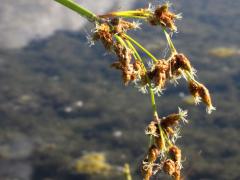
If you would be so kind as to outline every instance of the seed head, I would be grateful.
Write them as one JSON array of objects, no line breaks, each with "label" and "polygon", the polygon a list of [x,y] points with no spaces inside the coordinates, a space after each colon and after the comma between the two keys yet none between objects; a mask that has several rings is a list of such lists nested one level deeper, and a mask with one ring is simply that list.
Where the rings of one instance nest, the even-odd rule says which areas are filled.
[{"label": "seed head", "polygon": [[174,161],[178,163],[179,165],[181,162],[181,149],[176,146],[173,146],[169,148],[169,153],[171,157],[173,160]]},{"label": "seed head", "polygon": [[158,89],[162,90],[165,86],[168,75],[169,68],[169,64],[164,60],[160,60],[152,67],[152,71],[150,72],[149,73],[149,78],[153,80],[155,86],[159,88]]},{"label": "seed head", "polygon": [[192,80],[188,82],[188,84],[189,90],[191,94],[194,98],[195,102],[195,104],[199,104],[200,101],[201,103],[201,99],[199,95],[199,87],[198,83]]},{"label": "seed head", "polygon": [[194,69],[193,69],[189,60],[184,54],[175,54],[170,58],[171,66],[172,74],[175,75],[175,74],[179,74],[179,69],[185,70],[191,73],[192,74],[194,74]]},{"label": "seed head", "polygon": [[161,122],[161,126],[165,129],[168,127],[175,126],[178,124],[181,119],[180,115],[178,113],[174,113],[169,115],[168,116],[163,118]]},{"label": "seed head", "polygon": [[207,106],[207,113],[209,113],[209,115],[212,111],[213,110],[217,110],[215,109],[217,108],[213,107],[210,94],[208,90],[203,84],[199,84],[199,88],[198,93],[202,100]]},{"label": "seed head", "polygon": [[175,31],[177,30],[177,27],[175,25],[175,20],[180,18],[180,15],[178,15],[174,13],[169,11],[169,5],[170,4],[166,3],[161,6],[158,6],[155,10],[153,16],[149,18],[149,21],[151,25],[159,25],[159,24],[170,29],[170,30]]},{"label": "seed head", "polygon": [[141,167],[141,171],[144,178],[144,180],[150,180],[150,178],[153,174],[153,166],[147,162],[144,162],[143,160]]},{"label": "seed head", "polygon": [[163,167],[163,169],[165,173],[171,176],[173,176],[173,175],[175,171],[175,164],[173,160],[169,159],[168,159],[164,162]]},{"label": "seed head", "polygon": [[169,136],[173,136],[175,133],[175,132],[172,127],[168,127],[164,128],[164,129],[167,133]]},{"label": "seed head", "polygon": [[207,109],[206,109],[209,114],[213,111],[211,110],[216,110],[216,109],[212,104],[212,102],[210,94],[207,88],[202,84],[192,80],[190,81],[189,82],[189,88],[190,92],[193,96],[195,98],[195,102],[197,103],[201,100],[207,105]]},{"label": "seed head", "polygon": [[156,122],[152,121],[151,121],[149,125],[147,127],[145,131],[145,134],[148,135],[156,136],[157,138],[158,134],[157,131],[157,127]]},{"label": "seed head", "polygon": [[159,149],[154,145],[153,145],[149,148],[148,155],[148,162],[150,163],[154,163],[157,159],[160,153]]},{"label": "seed head", "polygon": [[93,39],[94,41],[101,40],[101,41],[106,49],[109,50],[110,50],[113,44],[113,40],[110,28],[108,24],[107,23],[103,23],[99,25],[97,23],[95,33],[93,35]]},{"label": "seed head", "polygon": [[160,137],[155,137],[155,143],[157,147],[159,150],[163,150],[165,146],[163,139]]}]

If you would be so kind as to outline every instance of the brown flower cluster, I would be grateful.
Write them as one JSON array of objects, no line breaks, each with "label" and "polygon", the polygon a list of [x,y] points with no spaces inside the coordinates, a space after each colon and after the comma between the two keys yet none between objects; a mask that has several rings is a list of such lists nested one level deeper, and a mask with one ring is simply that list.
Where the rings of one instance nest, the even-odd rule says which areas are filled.
[{"label": "brown flower cluster", "polygon": [[194,97],[195,101],[196,104],[200,102],[201,101],[202,101],[207,105],[207,109],[206,110],[209,114],[214,110],[217,108],[213,107],[211,97],[209,92],[207,88],[202,84],[194,80],[190,80],[189,83],[189,90],[193,97]]},{"label": "brown flower cluster", "polygon": [[92,41],[96,41],[100,40],[104,46],[106,50],[111,50],[114,44],[113,36],[116,34],[120,34],[127,31],[128,30],[135,29],[139,28],[138,24],[134,22],[129,22],[124,20],[120,18],[115,18],[113,19],[104,21],[104,22],[100,24],[96,24],[96,29],[93,35]]},{"label": "brown flower cluster", "polygon": [[[146,135],[150,136],[150,144],[146,155],[141,164],[141,168],[144,180],[148,180],[155,174],[160,171],[164,172],[175,180],[180,180],[181,176],[180,171],[182,166],[181,161],[182,157],[180,148],[175,145],[177,138],[179,138],[179,126],[180,122],[187,122],[186,118],[187,112],[180,109],[178,113],[174,113],[162,118],[158,117],[157,109],[154,94],[161,94],[161,91],[165,88],[168,81],[177,83],[177,79],[183,77],[186,79],[190,93],[194,97],[196,104],[201,101],[207,105],[207,112],[209,113],[216,108],[212,104],[210,93],[206,87],[195,79],[195,71],[187,57],[181,53],[177,53],[168,31],[173,32],[177,31],[177,28],[175,24],[176,19],[182,18],[180,14],[176,14],[170,11],[170,3],[166,3],[160,6],[133,10],[113,12],[97,16],[85,11],[81,13],[85,18],[87,14],[94,17],[96,28],[93,35],[90,40],[91,44],[95,41],[101,41],[107,51],[113,52],[118,58],[111,66],[116,69],[121,71],[123,83],[127,86],[130,82],[134,82],[141,91],[147,92],[146,87],[149,89],[154,120],[150,122],[145,131]],[[134,30],[139,28],[139,23],[124,20],[121,18],[133,18],[146,21],[154,26],[160,25],[166,37],[166,39],[171,51],[171,56],[167,59],[162,59],[158,60],[146,49],[142,45],[125,33],[129,30]],[[148,70],[143,63],[143,59],[138,52],[139,49],[154,61]]]},{"label": "brown flower cluster", "polygon": [[195,100],[196,104],[197,104],[201,101],[206,104],[208,113],[211,113],[212,110],[215,110],[215,107],[213,107],[211,97],[209,92],[207,88],[202,84],[195,80],[194,75],[195,77],[195,70],[192,66],[189,60],[184,54],[180,53],[173,53],[171,57],[167,60],[163,59],[159,60],[152,66],[151,70],[147,72],[148,76],[155,88],[155,92],[160,94],[165,87],[167,81],[178,83],[177,82],[176,80],[180,78],[181,76],[185,77],[188,82],[189,90],[190,92],[193,96]]},{"label": "brown flower cluster", "polygon": [[181,18],[180,14],[176,14],[170,11],[169,10],[169,4],[167,3],[160,6],[158,6],[154,11],[153,15],[149,17],[149,21],[151,25],[162,25],[164,27],[168,28],[172,31],[176,31],[177,29],[177,27],[175,25],[175,20]]},{"label": "brown flower cluster", "polygon": [[153,140],[151,145],[148,150],[148,152],[141,166],[142,173],[145,180],[149,180],[151,176],[159,171],[163,170],[167,174],[172,177],[176,180],[180,180],[181,160],[181,150],[177,146],[173,145],[175,141],[174,139],[178,134],[178,129],[177,127],[180,121],[186,122],[186,118],[187,112],[179,109],[179,113],[170,114],[169,116],[160,119],[158,118],[151,122],[146,129],[146,134],[150,136]]},{"label": "brown flower cluster", "polygon": [[[144,66],[140,60],[135,60],[133,63],[132,56],[132,51],[128,48],[125,47],[119,43],[116,43],[114,46],[114,51],[118,58],[118,61],[114,62],[112,65],[112,67],[122,71],[122,78],[125,85],[127,85],[129,82],[134,81],[138,79],[145,79],[146,72],[145,71]],[[145,83],[147,83],[146,81]]]},{"label": "brown flower cluster", "polygon": [[183,75],[183,71],[187,71],[188,72],[193,76],[194,74],[194,70],[190,63],[189,59],[183,54],[174,53],[168,60],[162,59],[163,60],[158,60],[152,67],[150,71],[148,73],[149,77],[152,81],[154,85],[156,90],[161,92],[165,87],[167,80],[173,81],[174,80],[175,81]]}]

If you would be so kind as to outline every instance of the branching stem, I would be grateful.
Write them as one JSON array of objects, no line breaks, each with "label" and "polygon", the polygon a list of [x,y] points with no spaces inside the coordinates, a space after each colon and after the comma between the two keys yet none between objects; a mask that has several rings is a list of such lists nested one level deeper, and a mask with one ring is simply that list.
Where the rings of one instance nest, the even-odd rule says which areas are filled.
[{"label": "branching stem", "polygon": [[153,55],[139,43],[135,40],[126,34],[124,34],[124,38],[125,37],[137,46],[144,52],[155,62],[159,61],[157,59],[157,57],[156,59],[154,55]]},{"label": "branching stem", "polygon": [[[147,74],[146,76],[148,85],[150,94],[152,108],[153,110],[153,117],[158,118],[157,108],[155,100],[155,97],[151,83],[149,78]],[[135,48],[129,40],[126,40],[127,43],[129,47],[134,53],[134,54],[137,58],[139,60],[143,63],[145,72],[147,72],[146,68],[143,61],[141,57]]]}]

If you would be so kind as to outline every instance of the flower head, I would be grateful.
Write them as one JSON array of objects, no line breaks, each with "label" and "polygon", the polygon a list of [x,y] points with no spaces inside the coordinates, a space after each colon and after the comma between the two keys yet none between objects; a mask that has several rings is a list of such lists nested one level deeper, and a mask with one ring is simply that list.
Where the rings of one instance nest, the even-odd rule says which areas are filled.
[{"label": "flower head", "polygon": [[181,15],[178,15],[170,11],[169,10],[170,3],[166,3],[161,6],[159,6],[154,10],[153,17],[152,15],[149,19],[150,24],[155,25],[161,25],[168,28],[172,31],[177,31],[177,27],[175,25],[175,20],[181,18]]}]

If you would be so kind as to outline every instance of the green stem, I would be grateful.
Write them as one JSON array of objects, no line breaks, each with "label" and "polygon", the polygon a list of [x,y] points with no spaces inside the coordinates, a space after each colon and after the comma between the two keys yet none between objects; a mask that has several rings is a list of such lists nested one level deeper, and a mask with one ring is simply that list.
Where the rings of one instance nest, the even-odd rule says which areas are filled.
[{"label": "green stem", "polygon": [[[157,118],[158,118],[157,108],[155,100],[155,98],[152,86],[151,85],[150,79],[149,79],[148,75],[146,75],[148,86],[149,84],[149,90],[151,99],[151,103],[153,111],[153,116]],[[147,71],[142,59],[139,54],[135,48],[129,40],[126,40],[126,41],[128,45],[133,51],[136,57],[142,62],[144,66],[144,69],[147,73]]]},{"label": "green stem", "polygon": [[105,18],[120,17],[128,18],[141,19],[147,19],[147,17],[134,15],[127,14],[123,15],[108,14],[103,14],[105,15],[99,15],[97,16],[101,18]]},{"label": "green stem", "polygon": [[156,59],[158,58],[156,58],[146,49],[139,43],[132,38],[126,34],[124,34],[125,37],[132,42],[137,46],[144,52],[155,62],[159,61]]},{"label": "green stem", "polygon": [[82,16],[83,17],[87,18],[90,22],[94,22],[99,20],[97,16],[95,14],[88,10],[84,8],[83,7],[72,0],[55,0],[55,1],[76,12]]},{"label": "green stem", "polygon": [[113,12],[101,15],[98,16],[101,17],[105,17],[103,18],[112,17],[117,17],[115,16],[119,17],[134,18],[145,19],[151,16],[152,15],[149,11],[139,10],[131,10],[127,11],[123,11]]},{"label": "green stem", "polygon": [[147,82],[148,80],[150,94],[152,107],[153,109],[153,114],[154,118],[158,118],[157,108],[155,100],[155,98],[154,94],[153,89],[150,82],[148,75],[147,77]]},{"label": "green stem", "polygon": [[123,39],[119,36],[116,34],[114,36],[118,42],[124,46],[126,49],[127,47],[127,46]]},{"label": "green stem", "polygon": [[162,27],[162,29],[164,33],[167,40],[167,41],[172,53],[177,53],[177,52],[171,39],[168,33],[164,27]]}]

